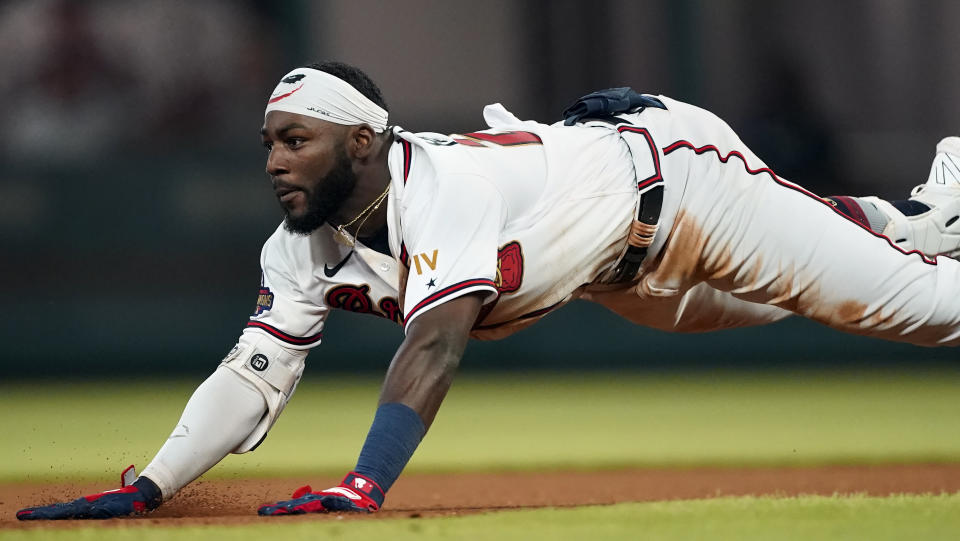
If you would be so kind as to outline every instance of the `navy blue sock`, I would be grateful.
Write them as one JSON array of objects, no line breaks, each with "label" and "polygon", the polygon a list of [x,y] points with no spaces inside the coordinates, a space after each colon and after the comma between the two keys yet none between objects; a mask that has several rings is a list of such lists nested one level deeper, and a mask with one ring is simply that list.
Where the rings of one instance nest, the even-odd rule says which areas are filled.
[{"label": "navy blue sock", "polygon": [[425,434],[426,430],[418,414],[408,406],[398,403],[388,403],[379,406],[356,465],[355,472],[365,476],[377,483],[385,493],[392,486],[411,457]]},{"label": "navy blue sock", "polygon": [[893,201],[890,201],[891,205],[908,217],[924,213],[930,210],[929,206],[921,202],[913,200],[897,200]]},{"label": "navy blue sock", "polygon": [[148,478],[140,476],[131,484],[139,490],[146,500],[146,506],[147,510],[152,510],[157,508],[162,502],[162,496],[161,491],[157,485],[151,480]]}]

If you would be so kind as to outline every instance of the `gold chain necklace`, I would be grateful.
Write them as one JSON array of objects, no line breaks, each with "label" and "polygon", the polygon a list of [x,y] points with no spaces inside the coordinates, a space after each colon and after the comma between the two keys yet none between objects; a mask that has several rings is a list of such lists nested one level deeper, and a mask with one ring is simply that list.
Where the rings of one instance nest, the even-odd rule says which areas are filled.
[{"label": "gold chain necklace", "polygon": [[[389,192],[390,186],[389,181],[386,188],[381,194],[353,219],[347,223],[337,226],[334,236],[335,241],[351,248],[355,246],[356,240],[367,218],[379,209],[379,207]],[[346,229],[362,218],[363,219],[357,229],[356,237],[352,236]]]}]

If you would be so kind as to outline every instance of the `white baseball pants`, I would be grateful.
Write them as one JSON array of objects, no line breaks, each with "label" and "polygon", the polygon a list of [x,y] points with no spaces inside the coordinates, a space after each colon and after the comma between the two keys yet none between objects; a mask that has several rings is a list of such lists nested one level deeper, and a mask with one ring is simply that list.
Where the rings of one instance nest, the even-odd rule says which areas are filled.
[{"label": "white baseball pants", "polygon": [[657,239],[641,271],[640,284],[616,291],[588,291],[583,298],[601,303],[631,321],[663,330],[695,332],[769,323],[795,313],[844,331],[928,346],[960,344],[960,262],[942,257],[934,260],[915,252],[906,254],[887,239],[853,222],[820,198],[780,178],[747,148],[725,122],[706,111],[662,96],[669,110],[648,110],[636,116],[637,123],[648,128],[658,146],[666,192]]}]

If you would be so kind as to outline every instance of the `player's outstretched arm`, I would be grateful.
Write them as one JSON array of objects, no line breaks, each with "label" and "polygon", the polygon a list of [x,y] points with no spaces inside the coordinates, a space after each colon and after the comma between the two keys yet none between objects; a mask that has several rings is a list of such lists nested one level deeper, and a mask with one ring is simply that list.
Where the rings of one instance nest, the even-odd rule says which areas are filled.
[{"label": "player's outstretched arm", "polygon": [[337,511],[377,511],[382,504],[385,495],[409,460],[432,422],[450,386],[482,303],[481,294],[469,294],[434,308],[415,319],[407,329],[407,336],[391,362],[381,392],[378,409],[354,471],[348,473],[339,486],[315,493],[308,485],[294,492],[292,499],[261,507],[258,512],[262,515],[279,515]]},{"label": "player's outstretched arm", "polygon": [[379,404],[397,403],[405,405],[416,412],[427,429],[431,425],[439,408],[449,389],[482,304],[482,293],[474,293],[452,300],[421,315],[408,326],[407,336],[390,364],[381,392]]},{"label": "player's outstretched arm", "polygon": [[[85,496],[71,501],[27,508],[17,512],[17,519],[24,520],[93,519],[138,515],[153,510],[187,484],[217,463],[228,454],[242,446],[242,442],[258,427],[268,410],[263,394],[245,379],[226,366],[221,366],[198,387],[187,403],[174,431],[140,477],[135,480],[125,478],[121,489]],[[247,340],[246,346],[249,351],[253,346]]]}]

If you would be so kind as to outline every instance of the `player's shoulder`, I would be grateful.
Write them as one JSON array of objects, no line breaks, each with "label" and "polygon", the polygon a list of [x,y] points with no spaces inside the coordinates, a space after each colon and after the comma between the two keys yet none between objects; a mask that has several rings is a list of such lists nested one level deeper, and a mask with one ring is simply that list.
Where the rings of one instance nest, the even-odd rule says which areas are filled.
[{"label": "player's shoulder", "polygon": [[391,162],[391,174],[396,190],[396,199],[402,211],[414,205],[419,207],[430,206],[437,202],[436,198],[452,189],[465,190],[476,183],[488,183],[492,181],[492,171],[484,156],[471,155],[470,150],[450,136],[431,132],[405,133],[399,151]]},{"label": "player's shoulder", "polygon": [[436,173],[473,173],[482,174],[482,167],[477,167],[487,159],[503,158],[495,151],[510,148],[519,148],[542,145],[543,141],[537,134],[555,129],[548,125],[529,120],[521,120],[498,103],[485,106],[483,113],[486,128],[450,134],[431,132],[411,132],[399,127],[394,127],[394,133],[402,151],[407,172],[414,166],[421,168],[425,166]]},{"label": "player's shoulder", "polygon": [[263,255],[273,258],[285,258],[292,254],[296,253],[297,248],[303,247],[306,243],[306,237],[300,235],[296,235],[286,230],[282,221],[264,243],[262,250]]},{"label": "player's shoulder", "polygon": [[440,174],[448,172],[451,166],[457,163],[456,157],[448,151],[455,143],[450,142],[448,147],[446,136],[427,132],[414,133],[395,126],[395,145],[391,150],[388,162],[394,187],[392,195],[402,207],[406,207],[411,199],[423,197],[431,197],[435,190],[437,178]]},{"label": "player's shoulder", "polygon": [[443,134],[430,132],[410,132],[397,127],[396,132],[397,138],[397,165],[405,185],[409,184],[410,178],[414,176],[423,177],[432,177],[441,172],[446,173],[466,166],[461,147],[452,137]]}]

